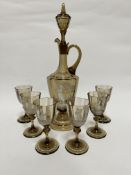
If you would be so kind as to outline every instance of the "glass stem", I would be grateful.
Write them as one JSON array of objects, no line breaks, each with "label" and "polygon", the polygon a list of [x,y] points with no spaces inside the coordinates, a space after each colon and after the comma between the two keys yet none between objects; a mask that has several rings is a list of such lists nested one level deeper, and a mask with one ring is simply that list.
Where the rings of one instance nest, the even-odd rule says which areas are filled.
[{"label": "glass stem", "polygon": [[49,133],[50,129],[49,125],[47,125],[43,128],[45,129],[43,130],[46,136],[45,141],[46,144],[49,144],[49,140],[50,142],[49,137]]},{"label": "glass stem", "polygon": [[76,135],[76,139],[75,137],[76,142],[79,142],[79,133],[75,133]]},{"label": "glass stem", "polygon": [[34,124],[34,120],[31,120],[31,128],[35,128]]},{"label": "glass stem", "polygon": [[75,138],[75,142],[78,143],[79,143],[79,137],[78,137],[81,130],[80,127],[74,127],[74,129],[73,129],[75,133],[76,137]]},{"label": "glass stem", "polygon": [[77,148],[79,148],[80,144],[80,141],[78,135],[79,137],[79,134],[81,131],[80,127],[74,127],[74,129],[73,129],[75,133],[76,137],[75,138],[75,143],[74,141],[75,145],[73,145]]},{"label": "glass stem", "polygon": [[47,132],[46,135],[46,143],[49,143],[49,137]]},{"label": "glass stem", "polygon": [[95,121],[95,130],[98,130],[99,126],[98,128],[98,121]]}]

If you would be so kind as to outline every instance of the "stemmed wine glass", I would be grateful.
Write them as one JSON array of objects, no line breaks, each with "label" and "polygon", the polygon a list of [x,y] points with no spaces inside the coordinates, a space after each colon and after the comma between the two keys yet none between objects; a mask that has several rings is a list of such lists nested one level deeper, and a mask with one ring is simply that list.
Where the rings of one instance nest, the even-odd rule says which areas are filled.
[{"label": "stemmed wine glass", "polygon": [[69,105],[71,119],[72,119],[73,130],[75,133],[76,137],[73,139],[68,140],[65,146],[66,150],[70,153],[77,155],[79,155],[83,154],[88,151],[89,147],[87,143],[83,140],[78,138],[80,131],[81,133],[81,127],[86,121],[88,115],[89,109],[89,104],[88,99],[85,99],[77,97],[72,100],[71,101]]},{"label": "stemmed wine glass", "polygon": [[[108,101],[109,101],[111,94],[112,90],[112,86],[106,85],[96,85],[95,88],[98,94],[99,98],[103,98],[104,96],[108,96],[107,102]],[[98,118],[98,122],[103,123],[107,123],[111,122],[111,119],[107,116],[105,114],[101,114],[103,115],[97,116]],[[94,116],[94,120],[96,120],[96,116],[95,118]]]},{"label": "stemmed wine glass", "polygon": [[32,103],[36,100],[39,100],[41,95],[41,92],[33,91],[31,93],[27,92],[24,92],[20,94],[21,99],[23,106],[24,109],[29,118],[30,118],[31,122],[31,126],[25,129],[23,133],[24,136],[29,138],[33,138],[38,136],[42,133],[42,129],[39,127],[34,125],[34,120],[36,117],[35,118],[36,110],[36,106]]},{"label": "stemmed wine glass", "polygon": [[[32,86],[30,85],[20,85],[15,87],[15,91],[17,96],[18,101],[21,103],[23,102],[21,102],[21,98],[20,94],[25,92],[26,93],[31,93],[32,89]],[[31,122],[31,120],[29,116],[25,113],[24,115],[19,117],[17,120],[19,123],[27,123]]]},{"label": "stemmed wine glass", "polygon": [[94,115],[96,120],[95,121],[95,126],[93,127],[89,127],[86,132],[87,132],[87,134],[91,137],[95,138],[96,139],[100,139],[106,136],[106,131],[101,128],[98,125],[98,123],[99,119],[98,121],[99,116],[100,116],[104,113],[108,99],[108,96],[104,96],[103,98],[99,98],[99,96],[97,92],[95,91],[91,92],[89,92],[88,95],[90,109],[91,111]]},{"label": "stemmed wine glass", "polygon": [[52,98],[44,97],[46,98],[41,98],[39,102],[39,100],[34,101],[34,105],[36,105],[37,111],[37,115],[36,113],[38,121],[44,128],[43,131],[45,133],[46,137],[38,141],[35,147],[35,148],[38,153],[48,155],[46,154],[51,154],[57,151],[59,147],[59,144],[57,140],[53,138],[49,137],[49,133],[51,129],[50,130],[50,126],[52,122],[55,111],[55,104],[53,100],[53,98]]}]

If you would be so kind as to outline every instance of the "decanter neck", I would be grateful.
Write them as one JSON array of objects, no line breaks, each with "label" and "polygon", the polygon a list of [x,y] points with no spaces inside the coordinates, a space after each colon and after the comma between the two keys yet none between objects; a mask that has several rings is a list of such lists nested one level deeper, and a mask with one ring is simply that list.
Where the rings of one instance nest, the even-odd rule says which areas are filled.
[{"label": "decanter neck", "polygon": [[57,71],[61,73],[69,73],[67,63],[67,54],[60,54],[59,57],[59,65]]}]

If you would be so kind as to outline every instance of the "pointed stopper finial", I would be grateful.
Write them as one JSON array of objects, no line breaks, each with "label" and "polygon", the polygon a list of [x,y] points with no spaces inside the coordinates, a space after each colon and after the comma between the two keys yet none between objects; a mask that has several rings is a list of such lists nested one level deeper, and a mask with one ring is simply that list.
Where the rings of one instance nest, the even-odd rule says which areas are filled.
[{"label": "pointed stopper finial", "polygon": [[67,30],[69,26],[70,20],[71,19],[70,15],[66,13],[65,5],[66,4],[62,3],[60,15],[59,13],[56,17],[56,19],[57,23],[60,30],[61,36],[61,41],[64,42],[65,42],[65,37]]},{"label": "pointed stopper finial", "polygon": [[65,4],[63,3],[62,2],[61,10],[61,14],[66,14]]}]

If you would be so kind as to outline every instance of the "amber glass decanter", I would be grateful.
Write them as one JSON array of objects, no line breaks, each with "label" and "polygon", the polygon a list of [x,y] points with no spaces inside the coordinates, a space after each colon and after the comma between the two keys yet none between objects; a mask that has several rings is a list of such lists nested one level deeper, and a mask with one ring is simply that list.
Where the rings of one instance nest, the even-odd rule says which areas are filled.
[{"label": "amber glass decanter", "polygon": [[[53,121],[51,127],[55,130],[59,130],[63,131],[72,129],[71,119],[69,115],[68,108],[69,100],[75,97],[77,89],[79,77],[75,75],[76,70],[79,63],[82,55],[81,50],[77,45],[69,45],[69,43],[66,43],[65,39],[65,35],[71,18],[66,12],[64,2],[61,9],[61,13],[56,16],[56,20],[61,34],[61,39],[60,41],[57,37],[54,42],[57,42],[59,51],[59,64],[57,70],[53,73],[47,77],[48,84],[50,95],[55,100],[56,104],[56,108]],[[70,67],[67,66],[67,56],[69,52],[69,50],[73,47],[77,49],[78,53],[78,57],[75,63]]]}]

